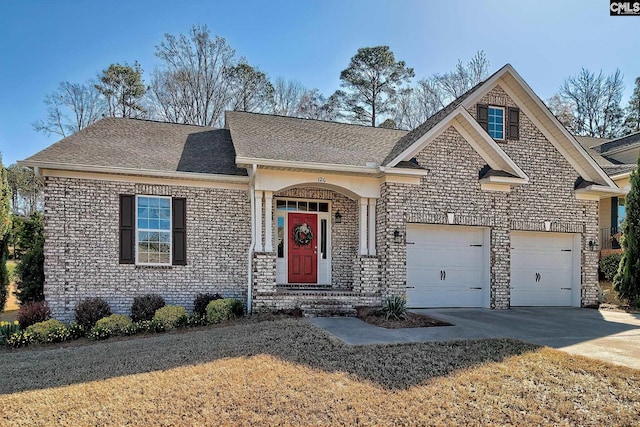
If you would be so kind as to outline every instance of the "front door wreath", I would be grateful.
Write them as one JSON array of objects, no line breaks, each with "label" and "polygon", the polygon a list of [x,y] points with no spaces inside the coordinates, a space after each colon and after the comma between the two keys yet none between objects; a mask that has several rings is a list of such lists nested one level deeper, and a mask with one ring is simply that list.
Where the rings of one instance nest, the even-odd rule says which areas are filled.
[{"label": "front door wreath", "polygon": [[313,233],[311,227],[307,223],[303,223],[298,225],[294,227],[293,232],[293,239],[296,244],[300,246],[305,246],[311,243],[313,237]]}]

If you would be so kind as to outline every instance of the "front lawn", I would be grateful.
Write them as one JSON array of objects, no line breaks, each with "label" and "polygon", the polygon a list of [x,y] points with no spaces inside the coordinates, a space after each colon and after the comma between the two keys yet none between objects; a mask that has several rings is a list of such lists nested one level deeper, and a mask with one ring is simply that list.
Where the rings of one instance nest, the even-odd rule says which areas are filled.
[{"label": "front lawn", "polygon": [[640,408],[640,372],[508,339],[468,341],[464,342],[351,347],[301,319],[287,319],[257,323],[241,322],[237,325],[64,348],[55,347],[0,351],[0,425],[425,425],[528,424],[637,425]]}]

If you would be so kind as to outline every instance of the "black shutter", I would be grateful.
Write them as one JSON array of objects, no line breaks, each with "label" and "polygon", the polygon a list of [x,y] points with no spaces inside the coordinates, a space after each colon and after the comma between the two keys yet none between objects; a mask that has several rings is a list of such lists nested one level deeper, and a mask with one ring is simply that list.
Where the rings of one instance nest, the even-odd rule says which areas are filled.
[{"label": "black shutter", "polygon": [[172,263],[174,265],[186,265],[186,198],[173,198],[172,201],[173,224],[172,235],[172,242],[173,246]]},{"label": "black shutter", "polygon": [[135,254],[134,250],[135,240],[135,195],[120,195],[119,216],[119,226],[120,230],[119,241],[119,263],[124,264],[135,264]]},{"label": "black shutter", "polygon": [[510,139],[515,140],[519,139],[519,109],[512,107],[508,107],[507,112],[507,138]]},{"label": "black shutter", "polygon": [[488,132],[488,105],[484,104],[477,104],[477,120],[480,125]]},{"label": "black shutter", "polygon": [[611,231],[610,235],[615,235],[618,231],[618,205],[619,205],[617,197],[612,197],[611,200],[611,222],[610,220]]}]

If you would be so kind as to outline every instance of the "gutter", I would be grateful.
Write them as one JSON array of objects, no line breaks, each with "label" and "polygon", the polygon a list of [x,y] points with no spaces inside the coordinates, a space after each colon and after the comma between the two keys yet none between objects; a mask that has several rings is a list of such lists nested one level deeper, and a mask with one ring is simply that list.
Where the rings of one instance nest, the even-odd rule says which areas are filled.
[{"label": "gutter", "polygon": [[247,314],[251,314],[252,310],[252,276],[253,268],[252,264],[255,245],[255,180],[257,168],[257,164],[253,164],[250,174],[250,182],[249,189],[251,216],[251,239],[248,254],[248,264],[247,287]]}]

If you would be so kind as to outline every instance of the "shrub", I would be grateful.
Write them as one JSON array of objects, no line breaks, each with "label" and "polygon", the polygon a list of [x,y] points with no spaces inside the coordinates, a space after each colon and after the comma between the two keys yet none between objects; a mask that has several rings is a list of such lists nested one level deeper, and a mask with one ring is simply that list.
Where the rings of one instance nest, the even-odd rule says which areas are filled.
[{"label": "shrub", "polygon": [[109,306],[107,302],[100,298],[88,298],[78,303],[75,309],[75,316],[76,322],[86,330],[90,330],[95,325],[98,320],[111,315],[112,314]]},{"label": "shrub", "polygon": [[20,242],[29,242],[27,246],[27,250],[21,258],[17,268],[19,279],[16,284],[16,296],[22,305],[32,302],[44,300],[44,292],[43,288],[44,284],[44,229],[42,215],[36,211],[29,219],[24,222],[21,232]]},{"label": "shrub", "polygon": [[36,323],[26,328],[26,331],[32,335],[35,342],[42,343],[53,343],[66,341],[70,336],[69,332],[63,323],[55,319],[51,319],[45,321]]},{"label": "shrub", "polygon": [[406,305],[406,300],[403,296],[397,295],[392,295],[387,298],[384,303],[382,310],[385,315],[386,319],[393,319],[398,320],[406,318],[406,314],[407,310]]},{"label": "shrub", "polygon": [[86,329],[82,326],[76,323],[71,323],[67,328],[69,332],[69,337],[71,340],[75,340],[85,336],[87,329]]},{"label": "shrub", "polygon": [[194,313],[202,317],[205,317],[207,312],[206,311],[207,305],[212,301],[222,299],[222,296],[219,294],[204,293],[200,293],[195,296],[194,302]]},{"label": "shrub", "polygon": [[154,322],[161,323],[166,331],[183,325],[187,322],[188,314],[185,308],[180,306],[166,306],[157,310],[152,320]]},{"label": "shrub", "polygon": [[10,347],[15,348],[26,346],[33,342],[34,342],[33,335],[29,332],[25,330],[21,330],[9,336],[6,340],[5,344]]},{"label": "shrub", "polygon": [[0,343],[5,342],[10,336],[19,331],[20,331],[19,324],[17,321],[11,322],[6,322],[2,321],[4,322],[0,322]]},{"label": "shrub", "polygon": [[622,256],[622,253],[612,254],[602,257],[599,263],[600,271],[603,275],[606,281],[612,281],[618,270]]},{"label": "shrub", "polygon": [[207,315],[207,321],[215,324],[242,315],[244,311],[244,308],[241,302],[235,299],[229,298],[227,299],[221,299],[212,301],[208,304],[206,309]]},{"label": "shrub", "polygon": [[193,327],[202,326],[207,324],[207,321],[206,312],[204,316],[197,314],[188,317],[185,323],[186,327]]},{"label": "shrub", "polygon": [[137,322],[147,320],[151,320],[157,310],[165,306],[165,301],[160,295],[152,294],[148,294],[143,296],[135,297],[131,309],[131,317],[134,322]]},{"label": "shrub", "polygon": [[133,324],[130,318],[125,315],[114,314],[98,320],[95,325],[87,334],[87,337],[94,340],[102,340],[113,336],[130,334]]},{"label": "shrub", "polygon": [[29,326],[50,319],[51,314],[47,304],[43,301],[37,301],[22,306],[19,311],[17,320],[18,320],[20,328],[24,330]]}]

